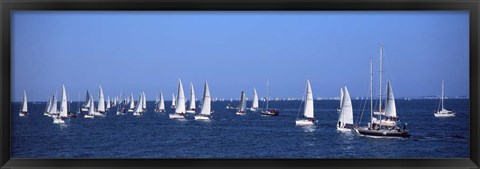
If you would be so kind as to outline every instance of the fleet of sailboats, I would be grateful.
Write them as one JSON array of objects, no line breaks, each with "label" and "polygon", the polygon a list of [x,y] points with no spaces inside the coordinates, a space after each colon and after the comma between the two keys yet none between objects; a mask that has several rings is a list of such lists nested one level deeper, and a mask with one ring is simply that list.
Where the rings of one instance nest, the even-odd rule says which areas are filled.
[{"label": "fleet of sailboats", "polygon": [[[340,89],[340,104],[337,110],[339,114],[336,126],[336,130],[344,132],[355,132],[360,135],[376,137],[409,137],[410,135],[406,129],[407,123],[400,128],[392,85],[389,79],[386,83],[386,89],[384,106],[382,103],[382,77],[383,67],[382,63],[383,55],[383,44],[380,45],[379,88],[378,110],[373,108],[373,60],[370,58],[370,120],[366,127],[358,127],[353,120],[353,112],[352,101],[346,85]],[[117,97],[112,97],[112,101],[108,95],[106,102],[102,87],[99,85],[99,97],[97,110],[92,96],[87,89],[84,104],[76,107],[82,112],[86,112],[84,118],[94,118],[98,116],[104,117],[111,107],[116,107],[116,115],[123,115],[127,112],[131,112],[135,116],[141,116],[147,111],[146,100],[146,96],[144,91],[140,92],[136,106],[132,92],[127,99],[120,96],[120,103]],[[212,99],[207,81],[205,81],[200,113],[195,114],[196,109],[194,88],[193,83],[190,83],[190,96],[188,108],[187,110],[185,95],[183,88],[182,81],[178,79],[177,93],[172,93],[172,103],[171,108],[174,108],[174,113],[168,115],[170,119],[186,119],[186,113],[194,113],[194,120],[210,120],[212,112]],[[56,93],[49,97],[45,107],[44,116],[53,117],[53,124],[65,124],[70,116],[68,113],[69,107],[65,85],[62,85],[62,91],[59,110],[57,107]],[[308,126],[315,125],[314,108],[314,102],[311,84],[309,80],[306,80],[305,95],[303,99],[303,108],[300,109],[294,124],[301,126]],[[437,111],[433,113],[435,117],[448,117],[455,116],[455,113],[444,108],[444,82],[442,79],[442,91],[439,105]],[[263,115],[268,115],[275,116],[279,115],[279,111],[275,109],[269,109],[269,82],[267,79],[267,92],[265,110],[259,112]],[[240,101],[237,108],[236,115],[246,115],[246,101],[245,92],[241,91]],[[20,117],[28,116],[27,97],[26,92],[24,89],[19,114]],[[155,112],[165,112],[165,103],[162,91],[157,98],[155,104]],[[259,110],[259,100],[257,92],[253,87],[253,95],[252,104],[249,110],[254,112]],[[233,109],[229,104],[226,109]]]},{"label": "fleet of sailboats", "polygon": [[435,117],[451,117],[455,116],[455,113],[453,111],[445,109],[444,106],[444,82],[442,79],[442,89],[440,101],[439,106],[437,110],[434,114]]}]

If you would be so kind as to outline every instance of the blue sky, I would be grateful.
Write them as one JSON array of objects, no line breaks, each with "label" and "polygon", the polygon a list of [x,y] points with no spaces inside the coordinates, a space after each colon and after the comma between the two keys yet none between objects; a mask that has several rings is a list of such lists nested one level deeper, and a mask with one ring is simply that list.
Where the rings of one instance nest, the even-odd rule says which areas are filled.
[{"label": "blue sky", "polygon": [[[351,96],[367,96],[369,83],[369,58],[374,57],[374,71],[378,71],[379,43],[384,43],[384,80],[390,79],[396,96],[414,96],[441,95],[441,81],[445,80],[447,96],[469,95],[468,12],[461,11],[395,12],[366,11],[358,12],[327,11],[321,12],[212,12],[144,12],[124,11],[120,12],[84,11],[71,12],[63,11],[15,11],[12,16],[12,97],[14,101],[20,101],[22,91],[26,90],[30,101],[45,101],[55,91],[60,94],[62,84],[66,85],[69,99],[84,100],[86,89],[97,94],[99,85],[103,87],[106,96],[112,97],[132,92],[136,99],[141,91],[145,91],[147,100],[153,100],[161,90],[169,101],[172,93],[176,93],[177,81],[181,79],[185,88],[194,83],[197,99],[201,98],[203,83],[207,80],[213,97],[238,98],[242,89],[251,97],[254,86],[262,98],[266,93],[266,80],[270,79],[270,97],[303,97],[307,78],[311,81],[314,97],[338,97],[341,86],[347,85]],[[378,72],[375,73],[374,89],[378,89]]]}]

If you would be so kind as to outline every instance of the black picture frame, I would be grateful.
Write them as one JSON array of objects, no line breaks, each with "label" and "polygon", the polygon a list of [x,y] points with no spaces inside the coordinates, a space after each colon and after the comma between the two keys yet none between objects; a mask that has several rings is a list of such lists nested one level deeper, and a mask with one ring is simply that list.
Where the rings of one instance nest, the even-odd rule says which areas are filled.
[{"label": "black picture frame", "polygon": [[[439,168],[478,168],[480,159],[479,135],[480,131],[479,122],[480,122],[478,105],[480,104],[478,87],[479,69],[479,14],[480,2],[476,0],[361,0],[352,1],[344,0],[339,1],[329,0],[196,0],[74,0],[70,1],[64,0],[2,0],[1,5],[1,46],[0,50],[2,55],[0,72],[2,80],[0,91],[2,98],[0,104],[1,112],[0,119],[1,123],[0,144],[0,150],[1,168],[132,168]],[[139,10],[143,11],[156,10],[174,11],[178,10],[211,11],[273,11],[277,10],[286,11],[313,11],[322,10],[331,11],[394,10],[469,10],[470,58],[469,62],[470,70],[470,158],[460,159],[11,159],[10,154],[10,126],[11,119],[10,115],[11,75],[11,24],[10,15],[12,10],[117,10],[121,11],[128,10]]]}]

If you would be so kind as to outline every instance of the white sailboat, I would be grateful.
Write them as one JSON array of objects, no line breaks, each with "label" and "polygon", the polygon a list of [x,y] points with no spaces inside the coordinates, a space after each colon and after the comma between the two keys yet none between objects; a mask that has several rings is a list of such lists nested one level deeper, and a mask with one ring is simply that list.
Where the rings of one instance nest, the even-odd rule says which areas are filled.
[{"label": "white sailboat", "polygon": [[209,89],[208,84],[206,81],[205,84],[203,98],[202,106],[200,114],[195,116],[195,120],[207,120],[211,119],[209,117],[211,113],[211,98]]},{"label": "white sailboat", "polygon": [[59,113],[58,115],[53,117],[53,123],[56,124],[65,124],[65,120],[68,116],[67,97],[66,90],[64,85],[62,85],[62,92],[61,103]]},{"label": "white sailboat", "polygon": [[160,98],[157,104],[156,110],[154,111],[159,112],[165,112],[165,106],[163,94],[164,93],[160,92]]},{"label": "white sailboat", "polygon": [[172,119],[184,119],[185,117],[186,110],[185,105],[185,96],[182,83],[180,79],[179,80],[178,89],[177,98],[176,102],[177,104],[175,108],[175,113],[171,114],[169,114],[169,118]]},{"label": "white sailboat", "polygon": [[353,130],[353,111],[351,99],[348,90],[346,86],[343,88],[342,89],[342,96],[341,101],[342,105],[341,106],[337,126],[337,130],[342,131],[351,131],[352,128]]},{"label": "white sailboat", "polygon": [[49,113],[50,107],[51,109],[51,106],[52,102],[51,104],[51,99],[49,96],[47,103],[46,104],[46,108],[44,112],[44,115],[47,116],[51,116]]},{"label": "white sailboat", "polygon": [[91,95],[89,98],[89,103],[91,106],[90,105],[88,113],[84,115],[84,118],[88,118],[93,119],[95,116],[94,106],[95,107],[94,105],[93,98]]},{"label": "white sailboat", "polygon": [[142,92],[142,96],[141,94],[142,98],[142,103],[141,101],[142,105],[142,113],[146,111],[147,110],[146,105],[146,97],[145,92]]},{"label": "white sailboat", "polygon": [[434,114],[435,117],[451,117],[455,116],[455,113],[451,111],[444,108],[444,82],[442,79],[442,90],[440,102],[439,107],[435,113]]},{"label": "white sailboat", "polygon": [[19,116],[22,117],[28,116],[28,112],[27,101],[26,91],[24,89],[22,103],[19,113]]},{"label": "white sailboat", "polygon": [[108,111],[111,107],[111,102],[109,96],[107,96],[107,98],[106,111]]},{"label": "white sailboat", "polygon": [[195,113],[196,107],[195,100],[195,96],[193,84],[192,82],[191,84],[190,92],[190,96],[189,109],[185,112],[190,113]]},{"label": "white sailboat", "polygon": [[172,103],[171,108],[175,108],[176,106],[176,99],[175,94],[172,94]]},{"label": "white sailboat", "polygon": [[52,104],[51,104],[49,112],[50,116],[58,115],[57,105],[57,101],[56,99],[55,92],[53,95]]},{"label": "white sailboat", "polygon": [[238,112],[237,110],[236,115],[245,115],[246,113],[246,105],[245,96],[245,92],[243,91],[242,90],[241,95],[240,102],[238,106]]},{"label": "white sailboat", "polygon": [[105,111],[105,102],[103,90],[101,86],[99,86],[99,98],[97,112],[102,113],[102,114],[105,113],[106,109]]},{"label": "white sailboat", "polygon": [[253,112],[257,111],[259,106],[259,102],[257,92],[255,88],[254,87],[253,98],[252,105],[250,109],[250,111],[254,111]]},{"label": "white sailboat", "polygon": [[131,93],[129,100],[130,101],[129,104],[129,108],[127,112],[133,112],[134,110],[135,105],[134,104],[133,94]]},{"label": "white sailboat", "polygon": [[141,116],[143,113],[143,94],[141,93],[139,97],[139,99],[136,106],[135,107],[133,114],[133,115],[137,116]]},{"label": "white sailboat", "polygon": [[299,119],[297,116],[296,125],[306,126],[309,125],[314,125],[314,113],[313,96],[311,87],[310,82],[311,81],[307,80],[306,91],[305,101],[303,113],[303,118]]},{"label": "white sailboat", "polygon": [[90,105],[91,107],[90,103],[91,103],[89,99],[90,99],[90,95],[87,89],[86,94],[86,98],[84,104],[82,106],[81,111],[84,112],[90,111],[89,110]]}]

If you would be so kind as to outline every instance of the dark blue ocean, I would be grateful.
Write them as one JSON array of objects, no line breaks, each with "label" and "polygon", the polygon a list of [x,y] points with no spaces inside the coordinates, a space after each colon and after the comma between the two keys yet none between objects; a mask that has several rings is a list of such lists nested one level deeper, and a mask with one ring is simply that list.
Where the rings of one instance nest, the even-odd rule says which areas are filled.
[{"label": "dark blue ocean", "polygon": [[[228,104],[236,106],[239,102],[219,101],[212,103],[213,115],[211,121],[194,121],[192,113],[183,121],[169,119],[168,114],[174,110],[169,108],[167,113],[154,113],[154,102],[147,102],[147,112],[141,117],[134,116],[130,113],[123,116],[116,116],[116,109],[111,109],[105,117],[95,117],[95,119],[85,119],[82,115],[71,119],[68,125],[53,124],[52,118],[43,115],[46,102],[28,103],[30,117],[23,118],[18,116],[19,102],[12,103],[12,130],[11,145],[13,158],[469,158],[469,99],[446,99],[445,107],[457,113],[455,117],[445,118],[435,118],[433,114],[437,107],[438,100],[397,100],[397,113],[400,117],[401,123],[407,123],[411,137],[406,139],[392,138],[369,138],[350,133],[337,132],[335,127],[338,116],[336,110],[340,101],[328,100],[314,100],[316,125],[312,127],[303,127],[295,126],[295,122],[300,106],[300,101],[270,101],[270,107],[280,109],[280,117],[261,116],[259,113],[249,112],[244,116],[235,115],[235,110],[224,109]],[[355,123],[359,118],[363,105],[362,100],[353,100]],[[360,126],[365,126],[369,118],[369,110],[366,108]],[[76,110],[77,103],[73,102],[70,107]],[[166,101],[167,108],[171,102]]]}]

